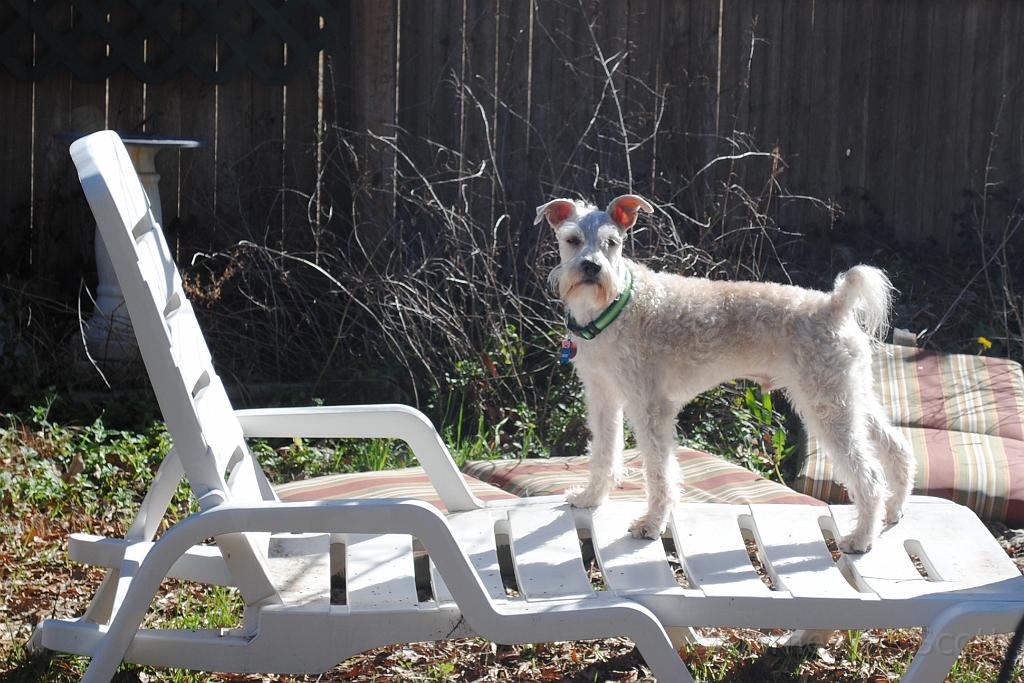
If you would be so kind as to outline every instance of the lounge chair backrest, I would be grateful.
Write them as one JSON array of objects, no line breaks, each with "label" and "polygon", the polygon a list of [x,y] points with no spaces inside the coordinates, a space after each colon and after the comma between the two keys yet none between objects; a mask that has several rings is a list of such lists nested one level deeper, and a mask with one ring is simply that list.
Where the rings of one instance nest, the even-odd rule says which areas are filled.
[{"label": "lounge chair backrest", "polygon": [[[161,229],[153,217],[147,197],[122,141],[113,131],[102,131],[73,142],[70,151],[100,234],[113,263],[148,374],[192,491],[204,511],[225,502],[246,502],[277,499],[244,442],[243,433],[220,380],[212,366],[211,357]],[[280,600],[268,574],[264,542],[252,534],[232,534],[216,540],[248,604]]]},{"label": "lounge chair backrest", "polygon": [[122,141],[112,131],[104,131],[76,141],[70,149],[92,211],[97,218],[98,229],[114,265],[152,385],[193,490],[203,510],[226,500],[245,501],[274,498],[272,490],[265,484],[244,442],[242,429],[237,420],[220,379],[214,369],[208,349],[162,231],[150,210],[150,204]]}]

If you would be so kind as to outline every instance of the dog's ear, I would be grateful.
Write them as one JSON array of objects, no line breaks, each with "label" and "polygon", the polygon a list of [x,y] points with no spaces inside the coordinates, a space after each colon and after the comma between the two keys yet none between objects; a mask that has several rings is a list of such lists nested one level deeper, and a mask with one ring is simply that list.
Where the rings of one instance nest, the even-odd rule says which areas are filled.
[{"label": "dog's ear", "polygon": [[639,209],[651,214],[655,210],[645,199],[637,195],[627,194],[614,199],[609,205],[606,212],[620,229],[627,230],[633,227],[637,219]]},{"label": "dog's ear", "polygon": [[537,207],[537,214],[535,218],[534,225],[539,224],[543,218],[546,218],[552,228],[556,229],[565,221],[574,215],[576,211],[576,206],[575,202],[569,199],[555,199],[541,206]]}]

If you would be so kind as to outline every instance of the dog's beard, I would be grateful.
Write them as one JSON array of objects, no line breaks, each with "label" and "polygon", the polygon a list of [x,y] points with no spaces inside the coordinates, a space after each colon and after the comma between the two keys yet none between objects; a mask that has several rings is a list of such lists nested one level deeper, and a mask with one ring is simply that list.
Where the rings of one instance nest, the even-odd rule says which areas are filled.
[{"label": "dog's beard", "polygon": [[594,279],[586,279],[576,272],[559,265],[550,274],[549,283],[561,299],[576,322],[581,325],[586,325],[595,319],[604,309],[608,307],[618,294],[615,284],[611,277],[605,273]]}]

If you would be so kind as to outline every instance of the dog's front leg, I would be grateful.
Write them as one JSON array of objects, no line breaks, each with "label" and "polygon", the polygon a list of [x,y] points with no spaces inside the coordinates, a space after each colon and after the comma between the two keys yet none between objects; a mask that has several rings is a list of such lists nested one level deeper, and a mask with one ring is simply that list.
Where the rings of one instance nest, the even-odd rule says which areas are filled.
[{"label": "dog's front leg", "polygon": [[588,426],[591,432],[589,478],[586,488],[574,487],[567,490],[566,499],[572,506],[584,508],[596,507],[606,500],[612,488],[619,483],[622,469],[623,436],[623,411],[621,398],[614,394],[606,383],[596,380],[583,379],[586,397]]},{"label": "dog's front leg", "polygon": [[629,409],[629,420],[644,458],[644,467],[648,509],[645,514],[630,525],[630,533],[636,538],[659,539],[664,532],[673,507],[679,498],[681,487],[681,478],[675,454],[677,448],[675,412],[669,404],[648,404],[639,406],[639,410]]}]

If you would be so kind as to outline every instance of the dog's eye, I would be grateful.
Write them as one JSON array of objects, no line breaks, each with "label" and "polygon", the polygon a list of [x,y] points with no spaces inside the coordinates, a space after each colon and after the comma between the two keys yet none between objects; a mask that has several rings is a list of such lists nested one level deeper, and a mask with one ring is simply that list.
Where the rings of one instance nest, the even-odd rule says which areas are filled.
[{"label": "dog's eye", "polygon": [[574,235],[566,238],[566,243],[571,246],[577,246],[581,244],[581,237]]}]

